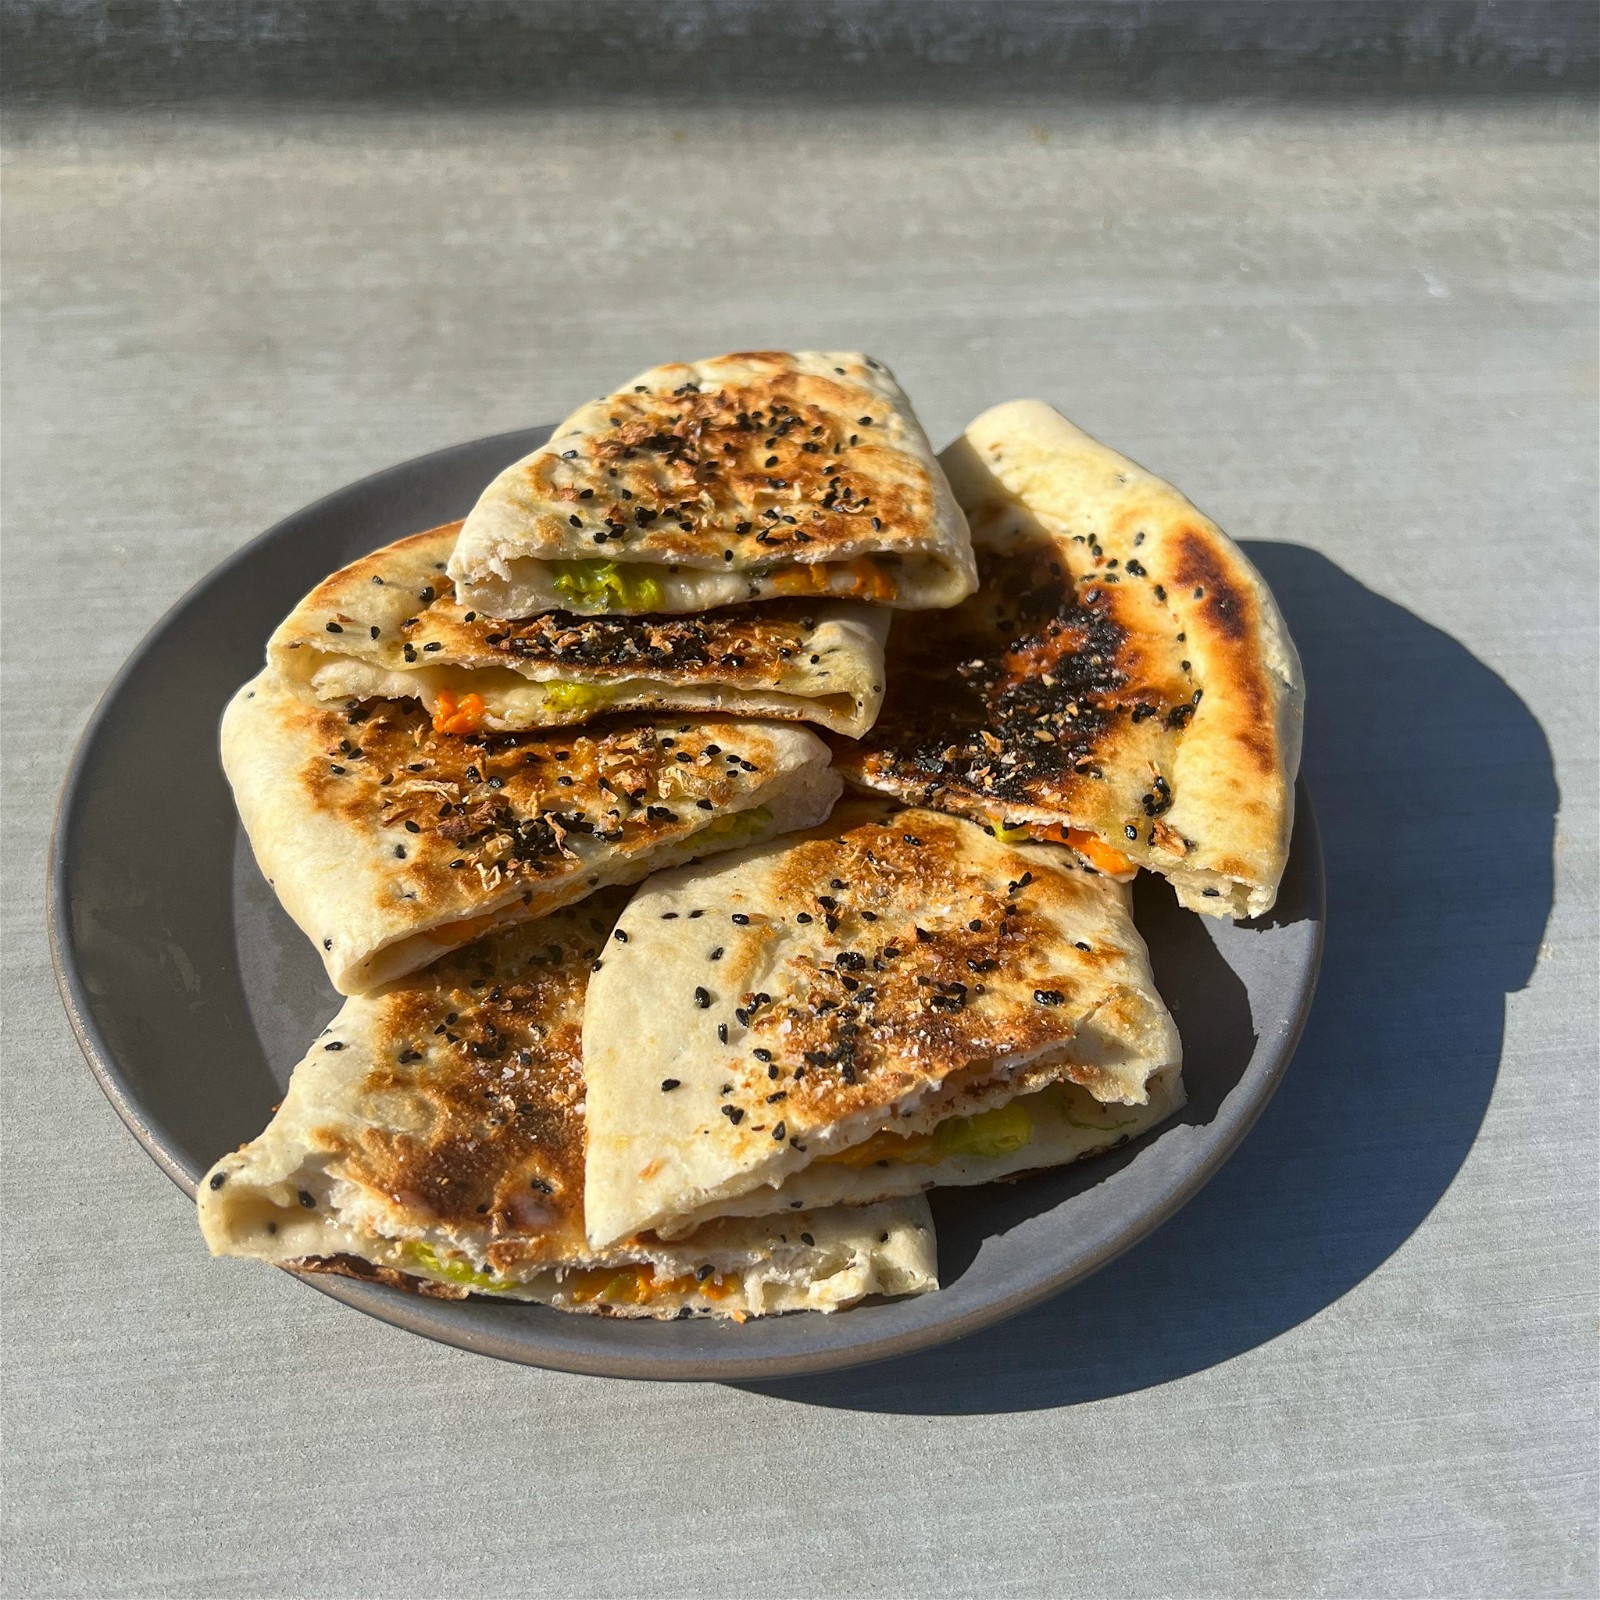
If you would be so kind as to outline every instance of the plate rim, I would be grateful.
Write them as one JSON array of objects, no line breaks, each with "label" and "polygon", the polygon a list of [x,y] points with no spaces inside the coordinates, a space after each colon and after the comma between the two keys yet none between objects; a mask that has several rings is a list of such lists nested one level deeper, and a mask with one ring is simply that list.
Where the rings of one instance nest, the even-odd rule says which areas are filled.
[{"label": "plate rim", "polygon": [[[1326,932],[1326,874],[1320,827],[1303,770],[1295,780],[1295,842],[1308,856],[1313,937],[1305,959],[1305,984],[1290,1026],[1275,1043],[1251,1096],[1226,1131],[1167,1196],[1085,1257],[976,1307],[918,1326],[806,1352],[705,1355],[549,1346],[530,1349],[528,1335],[504,1336],[450,1320],[451,1303],[410,1296],[356,1280],[280,1269],[304,1285],[387,1324],[442,1344],[506,1362],[584,1375],[652,1381],[747,1381],[811,1375],[872,1364],[946,1344],[1000,1323],[1079,1283],[1146,1239],[1193,1199],[1238,1149],[1275,1094],[1303,1038],[1318,986]],[[297,522],[400,471],[422,469],[431,459],[551,430],[525,427],[464,440],[393,463],[340,486],[282,517],[203,573],[148,628],[99,695],[74,746],[54,809],[46,866],[48,947],[56,986],[77,1046],[102,1093],[143,1150],[191,1201],[197,1184],[143,1115],[87,1003],[87,992],[72,944],[62,827],[77,805],[91,750],[145,657],[202,593]]]}]

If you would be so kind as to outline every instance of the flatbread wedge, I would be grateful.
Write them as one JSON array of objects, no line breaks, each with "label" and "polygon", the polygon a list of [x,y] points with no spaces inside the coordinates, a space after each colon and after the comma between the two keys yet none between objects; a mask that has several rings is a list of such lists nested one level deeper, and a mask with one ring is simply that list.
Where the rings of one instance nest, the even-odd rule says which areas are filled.
[{"label": "flatbread wedge", "polygon": [[655,367],[566,419],[546,444],[507,468],[489,485],[468,517],[448,568],[464,605],[497,618],[523,617],[553,608],[584,613],[686,613],[783,596],[846,598],[911,609],[952,606],[973,591],[975,575],[966,523],[903,391],[883,365],[861,354],[765,351]]},{"label": "flatbread wedge", "polygon": [[851,782],[982,821],[1010,836],[1067,842],[1103,871],[1124,875],[1141,866],[1167,876],[1184,906],[1211,915],[1254,918],[1271,909],[1287,858],[1305,693],[1298,656],[1268,587],[1237,546],[1173,487],[1085,434],[1040,401],[1018,401],[985,412],[941,458],[970,520],[982,577],[980,592],[947,617],[902,619],[890,640],[889,694],[878,722],[858,746],[840,745],[838,763]]},{"label": "flatbread wedge", "polygon": [[[906,1193],[934,1183],[989,1181],[1107,1146],[1128,1132],[1121,1117],[1082,1116],[1085,1107],[1145,1108],[1177,1105],[1181,1042],[1155,987],[1124,886],[1087,870],[1059,846],[1002,844],[974,824],[940,813],[857,798],[808,833],[650,879],[632,897],[589,992],[584,1045],[588,1086],[587,1228],[596,1248],[648,1227],[669,1235],[719,1213],[778,1208],[817,1187],[805,1182],[831,1162],[834,1187],[850,1194]],[[1084,1092],[1028,1105],[1024,1098],[1063,1084]]]},{"label": "flatbread wedge", "polygon": [[381,696],[418,699],[441,731],[500,731],[582,724],[602,712],[680,711],[809,721],[857,737],[872,725],[883,695],[883,651],[889,613],[860,603],[821,599],[780,601],[729,608],[700,617],[584,617],[550,611],[515,623],[496,620],[459,602],[445,567],[462,525],[458,521],[392,544],[336,572],[309,594],[272,636],[267,657],[283,680],[322,702]]},{"label": "flatbread wedge", "polygon": [[586,1244],[583,1209],[584,1126],[581,1021],[587,980],[625,894],[614,889],[533,925],[490,936],[375,994],[350,1000],[294,1070],[283,1104],[261,1136],[217,1163],[198,1186],[199,1223],[213,1253],[379,1281],[433,1296],[459,1299],[471,1293],[625,1317],[750,1316],[798,1309],[835,1310],[870,1294],[908,1294],[937,1287],[932,1225],[924,1206],[901,1203],[714,1224],[677,1244],[635,1238],[598,1252]]},{"label": "flatbread wedge", "polygon": [[318,947],[333,985],[347,995],[375,988],[499,926],[541,917],[608,884],[636,881],[654,870],[813,823],[827,814],[841,787],[821,740],[799,726],[742,720],[630,721],[542,733],[459,736],[434,732],[426,712],[413,701],[365,701],[330,707],[309,702],[266,672],[239,691],[222,718],[221,757],[258,864],[289,914]]}]

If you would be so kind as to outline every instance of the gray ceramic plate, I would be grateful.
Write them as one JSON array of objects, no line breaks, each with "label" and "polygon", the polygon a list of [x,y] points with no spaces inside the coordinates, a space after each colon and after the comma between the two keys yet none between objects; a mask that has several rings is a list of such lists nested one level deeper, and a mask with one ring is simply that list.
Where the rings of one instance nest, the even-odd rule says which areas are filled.
[{"label": "gray ceramic plate", "polygon": [[[232,691],[258,668],[269,631],[324,574],[390,540],[463,515],[493,473],[547,437],[538,430],[475,441],[394,467],[302,510],[243,549],[193,590],[144,641],[105,695],[83,738],[64,789],[52,852],[52,942],[60,988],[79,1042],[105,1093],[141,1143],[187,1194],[214,1159],[262,1130],[296,1060],[339,1005],[313,949],[282,912],[254,866],[217,760],[217,721]],[[440,1302],[339,1278],[307,1277],[313,1288],[377,1317],[465,1349],[542,1366],[635,1378],[748,1379],[811,1372],[875,1360],[954,1338],[1017,1312],[1092,1272],[1148,1233],[1196,1193],[1248,1131],[1284,1072],[1308,1012],[1322,944],[1322,860],[1309,796],[1301,785],[1293,850],[1275,913],[1260,925],[1231,926],[1180,911],[1162,883],[1140,879],[1136,916],[1183,1037],[1189,1103],[1180,1120],[1111,1157],[1011,1184],[936,1194],[942,1291],[916,1299],[735,1325],[614,1321],[488,1301]]]}]

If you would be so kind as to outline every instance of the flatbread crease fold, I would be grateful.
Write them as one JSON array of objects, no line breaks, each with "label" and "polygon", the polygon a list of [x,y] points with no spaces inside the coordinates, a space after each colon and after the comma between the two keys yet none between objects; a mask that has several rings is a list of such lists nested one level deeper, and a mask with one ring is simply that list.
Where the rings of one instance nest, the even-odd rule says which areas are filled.
[{"label": "flatbread crease fold", "polygon": [[884,365],[858,353],[757,351],[656,367],[570,416],[543,446],[507,468],[488,486],[467,518],[448,568],[464,604],[497,617],[520,617],[551,609],[585,612],[690,612],[783,596],[833,596],[910,609],[952,605],[972,592],[975,577],[966,524],[907,398]]},{"label": "flatbread crease fold", "polygon": [[582,724],[602,713],[671,710],[809,721],[850,736],[870,728],[883,694],[883,647],[889,615],[878,607],[818,597],[731,607],[701,616],[583,616],[555,610],[508,622],[461,603],[445,568],[462,526],[458,521],[397,541],[339,570],[316,587],[275,631],[267,659],[284,681],[314,699],[330,702],[378,696],[419,699],[439,726],[454,731],[511,731]]},{"label": "flatbread crease fold", "polygon": [[374,988],[499,925],[541,917],[610,883],[635,882],[653,870],[815,822],[827,814],[841,787],[821,740],[795,725],[728,719],[626,719],[578,729],[519,734],[439,734],[416,701],[370,700],[333,706],[309,702],[267,671],[240,690],[222,719],[222,761],[258,862],[285,908],[317,946],[336,989],[348,994]]},{"label": "flatbread crease fold", "polygon": [[804,1210],[786,1219],[715,1222],[678,1243],[635,1237],[598,1252],[587,1246],[584,1219],[584,1087],[580,1026],[586,988],[625,896],[615,888],[535,924],[489,936],[376,993],[349,1000],[293,1072],[284,1102],[260,1137],[215,1164],[197,1190],[201,1226],[211,1250],[305,1271],[333,1272],[454,1299],[473,1293],[619,1316],[756,1315],[794,1309],[833,1310],[873,1293],[913,1293],[936,1287],[931,1220],[920,1203]]},{"label": "flatbread crease fold", "polygon": [[982,576],[979,592],[945,617],[903,619],[891,638],[886,707],[859,744],[838,744],[838,765],[852,783],[967,816],[1011,834],[1068,843],[1105,872],[1144,866],[1171,879],[1182,905],[1211,915],[1258,916],[1270,909],[1287,858],[1305,693],[1298,657],[1268,588],[1237,546],[1173,487],[1085,434],[1042,402],[1019,400],[984,413],[940,458],[969,518]]},{"label": "flatbread crease fold", "polygon": [[[904,1139],[830,1184],[871,1198],[1022,1172],[1114,1143],[1127,1130],[1082,1112],[1102,1105],[1133,1108],[1153,1121],[1181,1102],[1179,1036],[1154,986],[1144,945],[1132,923],[1127,887],[1083,868],[1069,852],[1049,845],[1007,846],[955,816],[858,798],[809,832],[649,880],[634,894],[591,992],[585,1020],[589,1121],[587,1170],[589,1239],[598,1246],[643,1227],[669,1234],[716,1213],[782,1207],[827,1163],[884,1134]],[[1049,1089],[1052,1099],[1021,1107],[1020,1098]]]}]

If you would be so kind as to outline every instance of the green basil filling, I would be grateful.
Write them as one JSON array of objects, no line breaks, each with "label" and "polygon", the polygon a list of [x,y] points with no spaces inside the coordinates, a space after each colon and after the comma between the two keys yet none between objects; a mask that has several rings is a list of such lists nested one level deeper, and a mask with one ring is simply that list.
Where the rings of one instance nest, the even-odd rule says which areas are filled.
[{"label": "green basil filling", "polygon": [[578,606],[587,610],[641,612],[659,610],[665,595],[658,580],[644,571],[609,561],[552,561],[553,585],[557,592]]},{"label": "green basil filling", "polygon": [[1014,1153],[1028,1144],[1033,1134],[1033,1114],[1019,1101],[1014,1101],[972,1116],[951,1118],[939,1123],[933,1131],[935,1150],[940,1157],[960,1156],[999,1157]]},{"label": "green basil filling", "polygon": [[404,1254],[414,1264],[453,1283],[486,1292],[503,1292],[508,1286],[488,1273],[479,1271],[463,1260],[442,1259],[430,1244],[414,1240],[404,1246]]},{"label": "green basil filling", "polygon": [[772,819],[772,811],[764,805],[720,817],[706,827],[699,836],[704,840],[720,840],[738,837],[752,836],[765,828]]},{"label": "green basil filling", "polygon": [[559,712],[584,711],[598,709],[614,698],[614,690],[600,686],[554,681],[548,681],[540,684],[546,703]]}]

